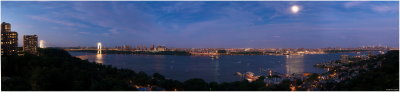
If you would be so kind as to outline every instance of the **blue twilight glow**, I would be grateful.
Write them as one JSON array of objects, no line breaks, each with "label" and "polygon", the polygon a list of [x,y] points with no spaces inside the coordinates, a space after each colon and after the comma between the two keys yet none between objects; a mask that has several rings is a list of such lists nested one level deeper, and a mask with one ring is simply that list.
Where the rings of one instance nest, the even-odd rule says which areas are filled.
[{"label": "blue twilight glow", "polygon": [[316,1],[302,2],[265,1],[261,2],[205,2],[197,1],[175,2],[145,2],[141,1],[131,2],[114,2],[110,1],[104,2],[87,2],[83,1],[65,2],[19,2],[1,1],[1,22],[8,22],[12,24],[12,30],[17,31],[20,35],[33,34],[39,35],[39,39],[46,41],[48,47],[57,46],[96,46],[96,42],[102,42],[104,46],[127,45],[147,45],[156,44],[165,45],[169,47],[198,48],[205,48],[209,47],[216,48],[220,47],[225,48],[308,48],[331,47],[357,47],[365,45],[385,45],[394,47],[398,47],[399,9],[398,2],[394,1],[376,2],[368,2],[364,1],[354,2],[320,2]]}]

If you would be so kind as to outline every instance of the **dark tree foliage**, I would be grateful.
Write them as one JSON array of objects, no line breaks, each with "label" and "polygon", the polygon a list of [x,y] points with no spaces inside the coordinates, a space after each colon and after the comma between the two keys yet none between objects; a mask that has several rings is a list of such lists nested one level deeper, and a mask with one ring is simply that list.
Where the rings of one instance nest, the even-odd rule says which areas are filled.
[{"label": "dark tree foliage", "polygon": [[136,74],[134,71],[123,69],[119,69],[78,59],[70,56],[68,52],[58,49],[48,48],[50,49],[39,49],[39,56],[27,54],[23,56],[2,56],[2,90],[67,90],[72,90],[70,91],[79,90],[137,90],[128,82],[136,78]]},{"label": "dark tree foliage", "polygon": [[203,80],[201,79],[196,78],[187,80],[183,83],[184,85],[184,89],[190,91],[204,91],[209,90],[209,88],[208,83],[207,83]]}]

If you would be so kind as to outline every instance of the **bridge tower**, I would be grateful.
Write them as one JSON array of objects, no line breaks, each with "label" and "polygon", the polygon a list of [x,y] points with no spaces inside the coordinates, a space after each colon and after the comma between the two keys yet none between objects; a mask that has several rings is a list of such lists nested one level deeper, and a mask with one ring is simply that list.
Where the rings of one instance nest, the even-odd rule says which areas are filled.
[{"label": "bridge tower", "polygon": [[102,46],[101,42],[98,42],[97,45],[97,54],[102,54]]}]

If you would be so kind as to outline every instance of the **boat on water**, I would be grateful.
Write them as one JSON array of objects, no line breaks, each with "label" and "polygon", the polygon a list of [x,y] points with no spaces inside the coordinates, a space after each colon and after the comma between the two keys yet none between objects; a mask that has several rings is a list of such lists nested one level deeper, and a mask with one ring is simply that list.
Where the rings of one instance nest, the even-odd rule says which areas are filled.
[{"label": "boat on water", "polygon": [[216,55],[213,55],[209,57],[212,59],[218,59],[220,57]]}]

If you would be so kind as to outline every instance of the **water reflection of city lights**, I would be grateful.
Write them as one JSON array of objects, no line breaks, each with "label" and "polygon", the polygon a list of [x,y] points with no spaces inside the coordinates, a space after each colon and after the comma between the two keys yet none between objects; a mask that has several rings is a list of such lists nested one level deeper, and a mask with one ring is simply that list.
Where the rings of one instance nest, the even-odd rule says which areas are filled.
[{"label": "water reflection of city lights", "polygon": [[287,55],[285,59],[286,61],[286,70],[287,74],[291,74],[296,73],[296,74],[303,73],[304,71],[304,55]]},{"label": "water reflection of city lights", "polygon": [[96,54],[96,58],[95,61],[96,63],[100,63],[100,64],[104,63],[102,54]]}]

